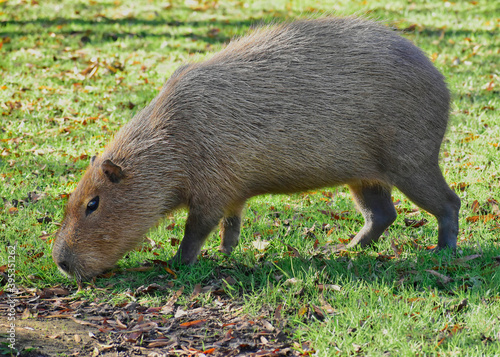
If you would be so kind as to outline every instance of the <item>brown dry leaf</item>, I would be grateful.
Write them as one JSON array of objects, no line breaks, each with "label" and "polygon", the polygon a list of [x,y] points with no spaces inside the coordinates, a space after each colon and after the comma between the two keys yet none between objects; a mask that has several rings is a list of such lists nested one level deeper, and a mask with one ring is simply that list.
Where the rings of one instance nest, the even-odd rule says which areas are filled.
[{"label": "brown dry leaf", "polygon": [[295,248],[285,243],[285,247],[286,245],[288,249],[292,254],[292,256],[297,258],[301,258],[301,256],[298,250]]},{"label": "brown dry leaf", "polygon": [[319,300],[321,304],[321,308],[326,312],[329,314],[333,314],[337,312],[336,309],[335,309],[324,299],[323,295],[320,295],[319,298]]},{"label": "brown dry leaf", "polygon": [[468,306],[468,301],[467,299],[463,299],[459,304],[453,306],[446,310],[447,313],[458,313]]},{"label": "brown dry leaf", "polygon": [[190,299],[191,301],[195,299],[201,293],[202,289],[201,284],[197,283],[199,284],[196,284],[191,295]]},{"label": "brown dry leaf", "polygon": [[278,321],[282,319],[281,313],[282,305],[283,304],[279,304],[275,310],[274,316],[275,320],[279,320]]},{"label": "brown dry leaf", "polygon": [[423,218],[420,220],[416,220],[405,218],[404,221],[406,227],[417,228],[421,227],[427,224],[429,222],[424,218]]},{"label": "brown dry leaf", "polygon": [[123,329],[124,330],[129,329],[127,328],[129,327],[124,324],[117,318],[118,319],[115,319],[116,324],[119,329]]},{"label": "brown dry leaf", "polygon": [[37,295],[42,299],[46,299],[51,298],[54,296],[66,296],[70,295],[70,291],[64,288],[60,287],[55,287],[51,288],[45,288],[39,291],[37,291]]},{"label": "brown dry leaf", "polygon": [[394,240],[395,239],[391,239],[391,247],[393,250],[395,254],[396,258],[399,258],[402,251],[402,249],[400,247],[398,248]]},{"label": "brown dry leaf", "polygon": [[167,266],[164,267],[164,268],[166,272],[172,275],[173,277],[173,279],[177,279],[177,276],[175,272]]},{"label": "brown dry leaf", "polygon": [[434,270],[426,269],[425,271],[439,278],[443,284],[446,284],[452,281],[453,281],[453,279],[435,271]]},{"label": "brown dry leaf", "polygon": [[312,307],[317,318],[321,321],[323,321],[325,317],[323,311],[317,306],[313,304],[311,304]]},{"label": "brown dry leaf", "polygon": [[450,188],[456,191],[462,191],[462,192],[466,190],[469,186],[469,184],[464,182],[458,183],[454,182],[450,184]]},{"label": "brown dry leaf", "polygon": [[188,322],[182,323],[179,326],[182,328],[186,328],[195,327],[203,325],[206,321],[206,319],[202,319],[200,320],[196,320]]},{"label": "brown dry leaf", "polygon": [[480,209],[480,205],[478,201],[479,200],[474,200],[471,206],[471,210],[475,213],[478,213]]},{"label": "brown dry leaf", "polygon": [[227,284],[231,286],[231,285],[235,285],[237,282],[233,277],[229,276],[228,276],[222,280],[227,283]]},{"label": "brown dry leaf", "polygon": [[178,290],[174,293],[174,294],[169,300],[162,308],[160,311],[160,313],[165,314],[170,314],[173,310],[173,306],[178,299],[182,294],[184,290],[184,286],[183,286]]},{"label": "brown dry leaf", "polygon": [[492,206],[491,207],[491,210],[493,214],[500,215],[500,206],[499,202],[494,199],[488,199],[487,201],[488,205]]},{"label": "brown dry leaf", "polygon": [[157,290],[161,290],[162,288],[159,284],[153,283],[146,287],[145,286],[141,286],[135,290],[137,291],[134,292],[134,296],[137,296],[149,293]]},{"label": "brown dry leaf", "polygon": [[44,252],[40,252],[36,254],[35,254],[27,259],[27,261],[32,262],[33,262],[37,259],[42,258],[40,257],[44,256]]},{"label": "brown dry leaf", "polygon": [[479,215],[466,217],[466,221],[468,222],[472,222],[474,223],[479,221],[483,221],[483,223],[487,223],[488,221],[500,219],[500,214],[488,214],[484,215]]},{"label": "brown dry leaf", "polygon": [[127,333],[140,333],[147,332],[151,330],[156,329],[158,328],[158,324],[154,322],[145,322],[147,323],[140,324],[133,327],[133,328],[126,332]]},{"label": "brown dry leaf", "polygon": [[475,254],[473,255],[466,256],[464,257],[458,258],[451,263],[451,265],[464,265],[468,266],[467,264],[463,264],[466,262],[483,256],[480,254]]},{"label": "brown dry leaf", "polygon": [[171,236],[170,243],[172,247],[174,247],[179,245],[180,244],[180,240],[178,238],[172,237]]},{"label": "brown dry leaf", "polygon": [[175,342],[175,339],[166,340],[164,339],[158,339],[150,342],[147,346],[148,348],[165,347],[171,345]]},{"label": "brown dry leaf", "polygon": [[139,331],[135,332],[127,333],[127,334],[123,336],[124,341],[131,343],[136,343],[143,333],[142,331]]},{"label": "brown dry leaf", "polygon": [[170,264],[166,261],[155,259],[151,260],[151,262],[156,265],[159,265],[165,267],[169,267]]},{"label": "brown dry leaf", "polygon": [[336,220],[349,220],[351,219],[349,216],[349,211],[344,211],[340,213],[334,212],[336,211],[326,210],[317,210],[321,213],[329,216],[333,219]]},{"label": "brown dry leaf", "polygon": [[45,242],[50,243],[51,243],[52,240],[50,240],[47,238],[54,236],[54,233],[48,233],[44,231],[42,231],[42,236],[41,234],[38,238]]}]

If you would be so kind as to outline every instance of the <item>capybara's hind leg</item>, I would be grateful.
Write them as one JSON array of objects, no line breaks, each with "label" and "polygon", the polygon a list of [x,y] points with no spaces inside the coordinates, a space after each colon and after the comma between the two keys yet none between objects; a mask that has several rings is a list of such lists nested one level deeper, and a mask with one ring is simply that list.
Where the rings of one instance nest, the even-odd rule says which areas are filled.
[{"label": "capybara's hind leg", "polygon": [[460,199],[449,187],[444,178],[437,163],[409,176],[398,178],[395,186],[399,189],[411,200],[420,207],[435,216],[438,222],[438,249],[449,247],[453,249],[456,249],[458,230],[458,216],[461,204]]},{"label": "capybara's hind leg", "polygon": [[241,215],[244,202],[242,202],[234,206],[223,219],[221,222],[220,232],[221,242],[219,249],[222,252],[226,254],[230,254],[237,245],[239,240],[240,233],[241,227]]},{"label": "capybara's hind leg", "polygon": [[222,213],[218,214],[216,210],[200,209],[192,208],[189,212],[185,227],[185,231],[183,239],[176,254],[172,260],[174,262],[179,262],[183,264],[190,264],[195,263],[203,245],[208,236],[217,225],[222,216]]},{"label": "capybara's hind leg", "polygon": [[360,210],[364,218],[365,222],[363,227],[347,246],[350,247],[357,245],[365,246],[377,241],[383,232],[393,223],[397,216],[391,197],[391,189],[376,183],[369,183],[360,182],[348,185]]}]

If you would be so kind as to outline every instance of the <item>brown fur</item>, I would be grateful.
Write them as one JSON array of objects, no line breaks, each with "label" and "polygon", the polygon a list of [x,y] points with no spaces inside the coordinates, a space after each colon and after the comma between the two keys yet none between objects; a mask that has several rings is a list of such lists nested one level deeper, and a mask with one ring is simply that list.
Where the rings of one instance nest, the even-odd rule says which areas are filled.
[{"label": "brown fur", "polygon": [[[448,120],[449,94],[442,76],[419,49],[384,26],[357,18],[328,18],[319,20],[300,21],[259,30],[230,44],[207,61],[182,67],[175,72],[155,99],[118,132],[114,139],[91,165],[69,200],[66,215],[53,249],[54,260],[63,271],[80,279],[90,278],[108,268],[139,242],[146,232],[168,212],[186,205],[189,211],[184,237],[176,258],[185,263],[194,263],[207,236],[222,219],[222,250],[229,254],[238,241],[242,209],[247,198],[264,193],[288,193],[341,184],[348,184],[365,219],[365,225],[351,243],[365,245],[375,241],[396,218],[390,192],[394,185],[417,204],[437,217],[439,225],[438,247],[456,247],[460,201],[447,185],[438,166],[438,155]],[[99,207],[90,213],[86,205],[95,197],[99,197]]]}]

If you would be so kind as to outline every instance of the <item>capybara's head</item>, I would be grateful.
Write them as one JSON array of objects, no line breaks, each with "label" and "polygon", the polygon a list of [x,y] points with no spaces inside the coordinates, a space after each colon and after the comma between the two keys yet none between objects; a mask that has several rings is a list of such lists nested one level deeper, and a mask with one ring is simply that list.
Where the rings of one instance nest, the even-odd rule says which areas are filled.
[{"label": "capybara's head", "polygon": [[[89,167],[75,190],[70,196],[66,209],[65,217],[57,234],[52,253],[53,259],[61,271],[68,276],[74,277],[80,282],[88,279],[109,269],[128,251],[134,248],[151,226],[155,225],[162,216],[162,210],[148,194],[149,189],[153,186],[153,182],[148,182],[134,170],[125,168],[108,158],[103,157],[92,159]],[[141,190],[141,186],[147,186],[146,190]]]}]

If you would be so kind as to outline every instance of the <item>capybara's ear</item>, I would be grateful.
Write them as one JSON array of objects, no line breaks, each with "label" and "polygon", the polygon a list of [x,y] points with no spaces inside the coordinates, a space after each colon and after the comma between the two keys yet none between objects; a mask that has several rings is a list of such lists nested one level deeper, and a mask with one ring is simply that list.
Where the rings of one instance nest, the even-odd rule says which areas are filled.
[{"label": "capybara's ear", "polygon": [[124,177],[125,176],[121,167],[113,163],[111,160],[107,159],[102,164],[102,169],[111,182],[116,183],[120,182]]},{"label": "capybara's ear", "polygon": [[95,155],[93,156],[92,156],[90,160],[90,164],[93,165],[97,156]]}]

